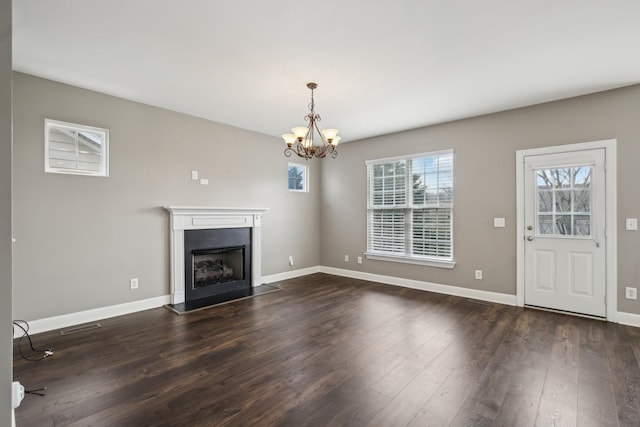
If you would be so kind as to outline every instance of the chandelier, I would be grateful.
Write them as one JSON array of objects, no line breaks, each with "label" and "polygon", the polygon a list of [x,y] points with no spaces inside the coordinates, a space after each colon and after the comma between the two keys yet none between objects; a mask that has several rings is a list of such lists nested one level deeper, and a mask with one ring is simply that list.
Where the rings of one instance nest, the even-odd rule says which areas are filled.
[{"label": "chandelier", "polygon": [[[318,85],[315,83],[311,82],[306,85],[311,91],[311,101],[309,105],[310,113],[305,116],[305,120],[309,122],[307,126],[295,127],[290,130],[294,133],[288,134],[283,134],[282,136],[287,146],[284,151],[285,157],[291,157],[292,153],[307,160],[313,157],[319,158],[323,158],[329,155],[333,158],[337,157],[338,153],[335,149],[340,140],[340,136],[337,136],[339,129],[325,129],[320,131],[317,124],[321,119],[319,115],[315,113],[314,92]],[[316,132],[319,139],[319,141],[315,138]]]}]

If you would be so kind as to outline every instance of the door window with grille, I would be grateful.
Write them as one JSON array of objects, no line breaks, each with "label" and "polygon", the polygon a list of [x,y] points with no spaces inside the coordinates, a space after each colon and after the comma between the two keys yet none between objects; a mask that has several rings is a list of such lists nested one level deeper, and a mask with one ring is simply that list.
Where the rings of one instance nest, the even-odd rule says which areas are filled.
[{"label": "door window with grille", "polygon": [[591,182],[592,166],[587,165],[583,166],[566,167],[536,170],[537,209],[536,216],[537,223],[536,230],[538,235],[563,236],[591,236]]}]

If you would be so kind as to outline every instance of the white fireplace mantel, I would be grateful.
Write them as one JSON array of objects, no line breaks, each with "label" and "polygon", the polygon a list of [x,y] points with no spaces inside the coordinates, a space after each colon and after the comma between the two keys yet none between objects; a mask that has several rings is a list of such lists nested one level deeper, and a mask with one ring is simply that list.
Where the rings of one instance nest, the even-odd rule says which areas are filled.
[{"label": "white fireplace mantel", "polygon": [[262,214],[269,209],[262,208],[197,207],[182,206],[168,206],[164,207],[170,214],[170,243],[171,275],[171,293],[172,305],[185,302],[185,276],[184,253],[184,230],[232,228],[251,228],[252,250],[251,266],[252,270],[252,286],[256,287],[262,284],[261,277],[261,240],[260,235]]}]

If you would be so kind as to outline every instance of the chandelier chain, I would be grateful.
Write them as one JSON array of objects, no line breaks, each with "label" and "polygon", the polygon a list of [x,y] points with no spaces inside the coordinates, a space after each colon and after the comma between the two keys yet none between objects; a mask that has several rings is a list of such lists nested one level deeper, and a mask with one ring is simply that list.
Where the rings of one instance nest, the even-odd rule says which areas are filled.
[{"label": "chandelier chain", "polygon": [[314,90],[315,89],[311,88],[311,101],[309,105],[309,107],[312,117],[315,113],[315,107],[314,94]]}]

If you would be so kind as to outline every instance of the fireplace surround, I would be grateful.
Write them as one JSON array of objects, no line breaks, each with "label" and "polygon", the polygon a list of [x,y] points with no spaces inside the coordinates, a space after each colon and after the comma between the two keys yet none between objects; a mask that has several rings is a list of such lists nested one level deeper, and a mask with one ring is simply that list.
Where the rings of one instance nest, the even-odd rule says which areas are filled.
[{"label": "fireplace surround", "polygon": [[[165,208],[170,215],[171,304],[175,305],[189,302],[189,297],[204,300],[212,295],[226,292],[237,293],[239,298],[252,288],[261,285],[261,223],[262,215],[268,209],[258,208],[235,208],[169,206]],[[209,287],[206,283],[219,286],[210,296],[201,290]],[[208,234],[207,230],[213,231],[220,230],[217,237],[211,237],[214,233]],[[243,256],[243,261],[238,261],[237,257],[240,252]],[[191,239],[190,235],[197,236]]]}]

